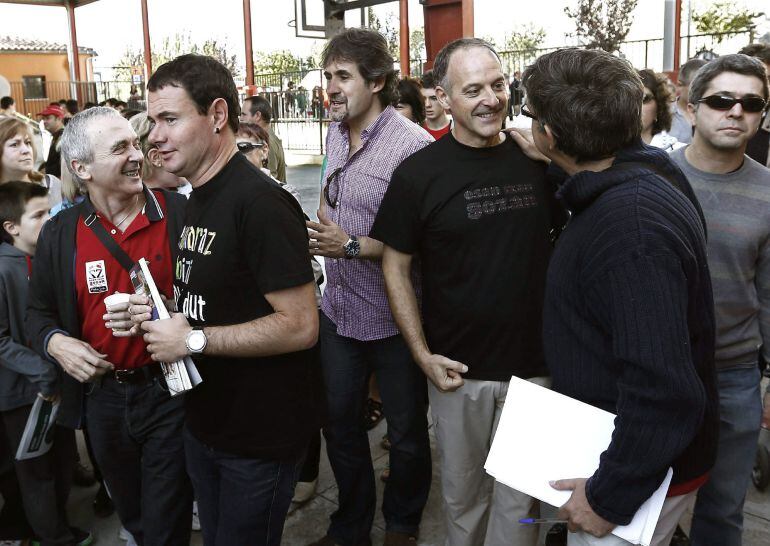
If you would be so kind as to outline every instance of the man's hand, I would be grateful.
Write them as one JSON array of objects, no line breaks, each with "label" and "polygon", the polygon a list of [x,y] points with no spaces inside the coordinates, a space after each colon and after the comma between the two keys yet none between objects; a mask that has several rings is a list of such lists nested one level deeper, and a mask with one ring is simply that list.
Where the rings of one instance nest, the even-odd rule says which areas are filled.
[{"label": "man's hand", "polygon": [[553,488],[559,490],[572,490],[573,492],[568,502],[561,507],[558,514],[558,518],[567,520],[569,532],[577,532],[582,531],[597,537],[603,537],[612,531],[616,526],[602,518],[594,512],[587,500],[585,490],[586,478],[567,479],[549,482]]},{"label": "man's hand", "polygon": [[770,392],[766,392],[763,399],[763,404],[764,410],[763,408],[762,422],[761,426],[766,429],[770,429]]},{"label": "man's hand", "polygon": [[524,154],[532,160],[545,162],[546,164],[550,164],[550,159],[540,152],[534,142],[533,134],[531,129],[511,128],[504,131],[513,139],[520,148]]},{"label": "man's hand", "polygon": [[153,361],[160,362],[174,362],[181,359],[189,354],[186,343],[186,337],[192,329],[183,313],[176,313],[169,319],[164,320],[146,321],[141,324],[141,328],[145,333],[143,337],[147,344],[147,350],[150,354]]},{"label": "man's hand", "polygon": [[[152,307],[150,298],[144,295],[132,294],[129,299],[129,305],[127,309],[132,324],[131,329],[132,335],[139,335],[141,332],[141,323],[152,320]],[[176,306],[174,300],[167,298],[161,294],[161,298],[166,308],[171,315],[176,312]]]},{"label": "man's hand", "polygon": [[344,251],[343,246],[347,243],[350,238],[338,225],[328,218],[323,210],[319,209],[317,212],[320,223],[310,221],[306,221],[310,239],[309,244],[310,254],[333,258],[344,258]]},{"label": "man's hand", "polygon": [[418,361],[418,363],[425,374],[438,390],[442,392],[452,392],[463,386],[464,382],[460,374],[468,372],[468,366],[438,354],[432,354]]},{"label": "man's hand", "polygon": [[58,333],[50,338],[47,348],[48,354],[54,358],[70,376],[81,382],[88,382],[114,368],[113,364],[105,360],[106,354],[99,353],[86,342]]},{"label": "man's hand", "polygon": [[103,316],[106,328],[112,329],[112,335],[116,337],[129,337],[139,333],[132,329],[133,323],[128,309],[130,305],[130,302],[121,303],[110,306],[107,312]]}]

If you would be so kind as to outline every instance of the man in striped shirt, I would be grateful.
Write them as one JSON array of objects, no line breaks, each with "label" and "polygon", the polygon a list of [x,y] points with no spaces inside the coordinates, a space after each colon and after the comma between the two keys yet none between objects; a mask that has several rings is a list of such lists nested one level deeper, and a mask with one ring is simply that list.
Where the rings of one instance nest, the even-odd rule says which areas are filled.
[{"label": "man in striped shirt", "polygon": [[423,129],[397,113],[392,106],[397,78],[384,38],[376,32],[364,29],[348,29],[328,42],[322,58],[330,102],[329,115],[332,120],[327,137],[327,163],[317,222],[308,222],[311,254],[326,257],[327,286],[323,295],[320,338],[322,367],[328,406],[328,421],[324,430],[329,458],[339,489],[339,508],[332,516],[326,536],[313,544],[324,546],[369,544],[376,503],[374,474],[364,420],[364,404],[370,371],[375,372],[383,403],[390,443],[390,477],[385,487],[383,509],[386,526],[385,545],[414,544],[430,487],[431,464],[426,415],[426,382],[400,334],[388,307],[380,262],[383,248],[382,243],[367,236],[395,168],[406,158],[434,140]]}]

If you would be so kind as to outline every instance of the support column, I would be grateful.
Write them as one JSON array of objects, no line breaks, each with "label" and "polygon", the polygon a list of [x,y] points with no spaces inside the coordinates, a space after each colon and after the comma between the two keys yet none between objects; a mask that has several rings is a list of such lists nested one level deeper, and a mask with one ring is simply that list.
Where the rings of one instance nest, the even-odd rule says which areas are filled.
[{"label": "support column", "polygon": [[79,48],[76,30],[75,5],[74,0],[67,0],[66,7],[69,25],[70,37],[70,78],[72,81],[70,92],[70,96],[74,96],[80,105],[82,101],[80,85],[81,78]]},{"label": "support column", "polygon": [[152,57],[150,40],[148,16],[147,0],[141,0],[142,20],[143,30],[144,50],[145,72],[146,70],[145,78],[145,82],[149,80],[153,70],[152,63]]},{"label": "support column", "polygon": [[[255,85],[254,74],[253,52],[252,35],[252,26],[251,17],[250,0],[243,0],[244,31],[245,45],[246,75],[245,81],[247,86],[251,87]],[[253,93],[253,91],[249,91],[249,95]]]},{"label": "support column", "polygon": [[674,56],[673,60],[674,66],[674,73],[677,74],[681,63],[681,24],[682,0],[676,0],[674,24]]},{"label": "support column", "polygon": [[463,37],[470,37],[474,36],[473,5],[473,0],[420,0],[423,4],[425,27],[425,40],[427,59],[424,69],[427,70],[432,68],[435,57],[444,45],[456,39]]},{"label": "support column", "polygon": [[74,0],[68,0],[66,4],[70,35],[71,60],[72,64],[70,67],[70,76],[75,81],[80,81],[81,79],[79,57],[79,49],[76,31],[75,6]]},{"label": "support column", "polygon": [[399,0],[400,40],[400,54],[401,76],[407,78],[410,74],[410,53],[409,48],[410,34],[408,15],[408,0]]}]

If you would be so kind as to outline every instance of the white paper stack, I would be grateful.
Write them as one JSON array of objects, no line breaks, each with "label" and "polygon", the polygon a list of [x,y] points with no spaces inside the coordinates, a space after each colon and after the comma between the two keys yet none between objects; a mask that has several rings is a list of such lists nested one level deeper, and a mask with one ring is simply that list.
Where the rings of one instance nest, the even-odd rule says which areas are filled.
[{"label": "white paper stack", "polygon": [[[551,480],[591,477],[598,467],[600,456],[609,446],[614,428],[615,415],[521,379],[512,377],[496,434],[485,467],[486,471],[501,483],[559,508],[569,500],[572,491],[557,491],[548,484]],[[642,505],[629,525],[616,527],[613,534],[634,544],[649,546],[668,490],[673,472],[669,469],[664,481],[652,496]]]}]

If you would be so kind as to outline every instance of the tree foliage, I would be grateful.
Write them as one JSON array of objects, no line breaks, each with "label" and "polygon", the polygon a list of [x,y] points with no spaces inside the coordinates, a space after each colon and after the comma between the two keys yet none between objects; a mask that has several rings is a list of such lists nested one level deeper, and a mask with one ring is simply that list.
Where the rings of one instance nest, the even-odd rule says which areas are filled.
[{"label": "tree foliage", "polygon": [[[234,78],[238,78],[242,72],[235,55],[230,53],[227,42],[219,42],[215,39],[208,39],[201,43],[193,42],[190,33],[178,33],[171,37],[166,37],[160,46],[154,43],[151,47],[152,53],[151,58],[153,67],[155,68],[181,55],[189,53],[197,53],[215,58],[230,70]],[[115,67],[114,71],[116,80],[131,80],[131,67],[144,65],[144,51],[134,49],[129,47],[119,62],[119,66]]]},{"label": "tree foliage", "polygon": [[400,55],[400,31],[398,22],[392,13],[388,13],[386,17],[382,20],[377,16],[372,8],[369,8],[367,14],[367,26],[373,30],[377,31],[385,37],[389,51],[394,59],[398,59]]},{"label": "tree foliage", "polygon": [[631,15],[639,0],[578,0],[575,9],[565,8],[565,14],[575,21],[576,30],[574,34],[582,41],[587,48],[602,49],[611,53],[617,51],[621,43],[625,39],[629,32],[632,20]]},{"label": "tree foliage", "polygon": [[536,27],[532,24],[522,26],[505,35],[502,47],[503,51],[531,51],[536,49],[541,46],[546,36],[546,31],[541,27]]},{"label": "tree foliage", "polygon": [[260,74],[269,74],[293,72],[297,72],[315,67],[317,63],[312,55],[304,58],[297,55],[286,49],[269,52],[263,52],[257,53],[254,62],[255,73]]},{"label": "tree foliage", "polygon": [[[696,25],[698,32],[706,34],[752,32],[758,27],[756,20],[766,14],[762,12],[753,12],[745,8],[740,8],[732,1],[722,1],[713,2],[704,11],[693,14],[692,18]],[[716,41],[721,42],[724,36],[717,36]]]}]

